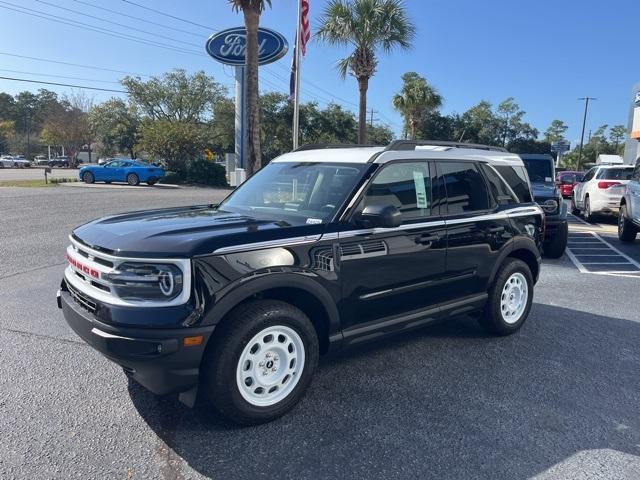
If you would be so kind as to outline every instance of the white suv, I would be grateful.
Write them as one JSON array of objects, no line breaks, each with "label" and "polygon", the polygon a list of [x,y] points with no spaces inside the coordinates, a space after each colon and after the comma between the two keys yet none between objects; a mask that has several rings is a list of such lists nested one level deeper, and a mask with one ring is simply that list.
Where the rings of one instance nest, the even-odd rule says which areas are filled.
[{"label": "white suv", "polygon": [[596,214],[605,213],[618,214],[621,199],[626,185],[632,177],[634,167],[627,165],[597,165],[589,170],[584,176],[581,182],[576,185],[573,191],[571,206],[572,213],[576,215],[582,212],[586,221],[593,221]]}]

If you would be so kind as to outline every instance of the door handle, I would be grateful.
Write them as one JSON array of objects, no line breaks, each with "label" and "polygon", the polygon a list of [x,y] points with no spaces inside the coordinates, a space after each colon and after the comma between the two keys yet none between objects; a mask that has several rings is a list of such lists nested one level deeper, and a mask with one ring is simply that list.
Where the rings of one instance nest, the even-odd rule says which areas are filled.
[{"label": "door handle", "polygon": [[505,231],[505,227],[503,226],[497,226],[495,227],[490,227],[488,230],[489,233],[493,234],[502,233]]},{"label": "door handle", "polygon": [[429,234],[425,235],[421,235],[417,237],[416,236],[415,242],[418,244],[430,246],[433,242],[437,242],[440,238],[440,236],[436,234]]}]

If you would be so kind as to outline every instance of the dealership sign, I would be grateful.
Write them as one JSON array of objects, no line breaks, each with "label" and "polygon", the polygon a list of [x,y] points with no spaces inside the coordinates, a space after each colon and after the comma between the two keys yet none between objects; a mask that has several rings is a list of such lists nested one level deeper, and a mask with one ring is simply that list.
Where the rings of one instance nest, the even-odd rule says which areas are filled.
[{"label": "dealership sign", "polygon": [[[236,27],[218,32],[210,37],[206,44],[207,53],[216,60],[227,65],[241,66],[245,66],[246,46],[246,29],[243,27]],[[275,61],[281,58],[287,53],[288,47],[286,39],[279,33],[266,28],[259,28],[258,33],[258,61],[259,65],[264,65]]]},{"label": "dealership sign", "polygon": [[634,102],[636,106],[640,106],[640,91],[638,92],[636,92],[635,95]]}]

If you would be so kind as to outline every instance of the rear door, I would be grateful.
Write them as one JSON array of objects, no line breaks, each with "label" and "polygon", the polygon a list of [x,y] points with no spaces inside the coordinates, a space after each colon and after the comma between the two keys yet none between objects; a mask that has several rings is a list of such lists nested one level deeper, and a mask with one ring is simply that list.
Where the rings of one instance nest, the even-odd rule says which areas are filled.
[{"label": "rear door", "polygon": [[584,200],[588,182],[593,179],[597,171],[597,167],[592,167],[584,176],[581,182],[577,184],[574,188],[573,192],[574,200],[575,205],[580,208],[584,208]]},{"label": "rear door", "polygon": [[513,236],[513,230],[500,202],[509,203],[513,201],[510,197],[502,198],[505,194],[495,187],[495,194],[488,189],[488,180],[479,163],[467,161],[441,161],[437,163],[438,173],[438,183],[442,185],[446,195],[446,202],[443,206],[442,211],[447,233],[447,253],[446,272],[450,287],[446,291],[445,301],[467,301],[471,303],[486,295],[488,283],[494,266],[502,249]]},{"label": "rear door", "polygon": [[343,290],[341,313],[345,337],[348,340],[369,330],[374,331],[380,328],[391,330],[403,328],[408,323],[425,321],[424,312],[435,306],[440,300],[446,287],[442,282],[445,271],[446,243],[446,231],[440,214],[438,193],[433,188],[434,168],[425,160],[414,160],[384,164],[368,186],[358,207],[355,215],[368,205],[392,205],[399,209],[402,215],[402,225],[396,228],[384,229],[356,229],[339,233],[339,268]]}]

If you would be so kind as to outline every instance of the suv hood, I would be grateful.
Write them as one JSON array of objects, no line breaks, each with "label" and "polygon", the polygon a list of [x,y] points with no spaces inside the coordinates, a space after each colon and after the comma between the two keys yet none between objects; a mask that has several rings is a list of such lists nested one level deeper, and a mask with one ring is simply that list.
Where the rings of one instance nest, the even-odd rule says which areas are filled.
[{"label": "suv hood", "polygon": [[218,248],[242,244],[274,240],[287,237],[320,233],[322,225],[292,227],[283,221],[258,219],[241,214],[218,211],[213,205],[197,206],[134,212],[101,218],[76,228],[73,232],[74,237],[90,247],[114,255],[147,258],[188,258],[193,256],[210,254]]},{"label": "suv hood", "polygon": [[557,189],[557,187],[554,183],[538,182],[531,182],[534,199],[542,198],[546,199],[551,198],[555,198],[559,196]]}]

